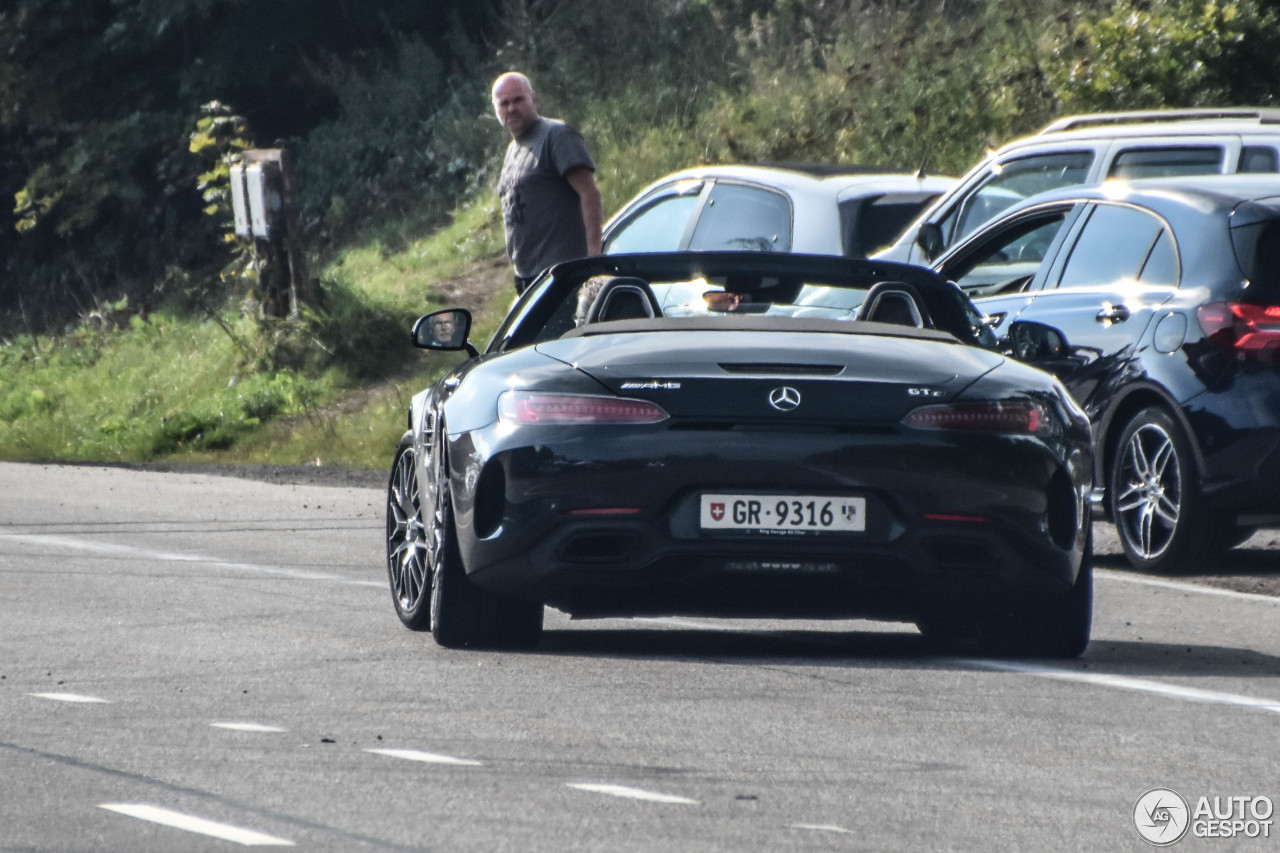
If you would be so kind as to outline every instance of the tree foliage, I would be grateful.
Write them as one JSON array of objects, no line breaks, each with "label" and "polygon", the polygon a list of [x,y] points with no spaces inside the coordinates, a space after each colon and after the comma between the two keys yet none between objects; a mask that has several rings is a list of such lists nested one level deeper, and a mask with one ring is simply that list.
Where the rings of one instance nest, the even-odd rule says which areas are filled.
[{"label": "tree foliage", "polygon": [[318,127],[338,119],[342,105],[321,69],[341,63],[372,67],[402,39],[416,39],[446,72],[467,58],[453,55],[453,31],[485,34],[495,3],[482,0],[311,0],[303,7],[290,0],[13,0],[0,18],[0,187],[14,204],[0,207],[0,243],[4,275],[0,282],[0,310],[22,308],[36,324],[86,310],[106,293],[124,292],[145,303],[161,295],[170,269],[216,268],[224,252],[217,223],[204,217],[198,183],[209,167],[188,151],[188,140],[208,102],[219,100],[246,119],[256,145],[303,139]]},{"label": "tree foliage", "polygon": [[1147,5],[1117,4],[1109,13],[1095,20],[1081,20],[1062,52],[1065,61],[1058,67],[1055,81],[1064,93],[1064,104],[1070,110],[1081,111],[1233,104],[1270,104],[1277,98],[1276,81],[1280,79],[1280,20],[1274,7],[1254,0],[1207,2],[1200,0],[1169,0]]},{"label": "tree foliage", "polygon": [[[346,0],[9,0],[0,13],[0,195],[12,202],[0,204],[0,333],[16,325],[47,327],[124,298],[136,313],[177,292],[213,296],[229,258],[223,190],[227,128],[245,145],[289,148],[295,161],[307,248],[322,254],[367,229],[398,222],[419,229],[441,221],[459,199],[489,192],[504,139],[487,102],[488,81],[511,67],[531,74],[545,112],[582,126],[597,154],[607,200],[616,203],[666,169],[712,160],[814,160],[960,172],[988,146],[1034,129],[1061,112],[1134,107],[1272,103],[1280,68],[1280,28],[1276,0],[1110,0],[1068,4],[1051,0]],[[226,111],[220,119],[203,111],[215,101]]]}]

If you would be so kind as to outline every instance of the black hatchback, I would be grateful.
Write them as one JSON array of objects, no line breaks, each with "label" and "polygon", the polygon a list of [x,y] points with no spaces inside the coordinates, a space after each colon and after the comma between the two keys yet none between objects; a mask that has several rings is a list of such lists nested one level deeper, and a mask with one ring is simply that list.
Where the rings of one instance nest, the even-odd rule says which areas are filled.
[{"label": "black hatchback", "polygon": [[[1115,523],[1127,558],[1137,568],[1168,573],[1190,572],[1247,538],[1260,526],[1280,526],[1280,176],[1250,175],[1110,182],[1097,187],[1074,187],[1038,196],[1012,208],[942,257],[933,267],[965,290],[1012,351],[1056,372],[1091,418],[1095,446],[1095,495]],[[1020,352],[1023,342],[1006,336],[1014,320],[1040,322],[1063,332],[1063,339],[1047,353]]]}]

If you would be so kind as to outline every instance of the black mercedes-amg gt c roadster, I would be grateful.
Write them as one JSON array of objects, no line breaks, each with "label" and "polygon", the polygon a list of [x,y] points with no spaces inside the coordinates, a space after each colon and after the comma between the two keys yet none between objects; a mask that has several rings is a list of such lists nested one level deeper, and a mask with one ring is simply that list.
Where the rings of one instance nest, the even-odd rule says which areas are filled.
[{"label": "black mercedes-amg gt c roadster", "polygon": [[960,289],[925,269],[894,263],[754,252],[611,255],[564,263],[545,274],[518,299],[482,353],[468,339],[473,318],[464,308],[435,312],[417,321],[412,342],[422,348],[465,352],[467,359],[413,398],[389,479],[386,562],[399,619],[445,646],[530,647],[539,642],[545,604],[579,617],[682,615],[738,617],[866,618],[910,622],[948,648],[1021,655],[1076,656],[1089,641],[1092,604],[1089,500],[1092,468],[1089,422],[1055,377],[1032,365],[1075,357],[1053,328],[1016,323],[1000,342]]}]

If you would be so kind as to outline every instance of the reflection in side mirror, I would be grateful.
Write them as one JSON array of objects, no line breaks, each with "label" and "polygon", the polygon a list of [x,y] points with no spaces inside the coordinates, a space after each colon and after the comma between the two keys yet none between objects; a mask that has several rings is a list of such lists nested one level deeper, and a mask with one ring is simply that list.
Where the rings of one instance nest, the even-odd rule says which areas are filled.
[{"label": "reflection in side mirror", "polygon": [[1055,327],[1032,321],[1016,321],[1010,327],[1007,340],[1009,353],[1017,360],[1030,362],[1064,358],[1070,355],[1070,348],[1063,333]]},{"label": "reflection in side mirror", "polygon": [[429,314],[419,318],[413,327],[412,342],[414,346],[427,349],[449,351],[466,349],[472,320],[470,312],[465,309],[447,309]]},{"label": "reflection in side mirror", "polygon": [[945,247],[942,230],[936,223],[928,222],[922,224],[917,234],[916,241],[923,252],[927,260],[931,261],[937,258]]}]

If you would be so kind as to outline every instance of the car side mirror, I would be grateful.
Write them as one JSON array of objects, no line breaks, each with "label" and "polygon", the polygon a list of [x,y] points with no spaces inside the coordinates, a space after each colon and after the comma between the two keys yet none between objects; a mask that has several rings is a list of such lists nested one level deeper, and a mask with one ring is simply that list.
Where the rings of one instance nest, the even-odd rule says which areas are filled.
[{"label": "car side mirror", "polygon": [[1029,362],[1066,357],[1070,351],[1064,334],[1057,328],[1033,321],[1016,321],[1010,325],[1007,340],[1007,350],[1016,360]]},{"label": "car side mirror", "polygon": [[412,331],[411,342],[415,347],[432,350],[445,351],[469,350],[468,339],[473,318],[467,309],[458,308],[438,311],[420,317],[415,323]]},{"label": "car side mirror", "polygon": [[917,233],[916,242],[923,252],[927,260],[932,261],[939,256],[945,247],[943,234],[940,226],[932,222],[924,222]]},{"label": "car side mirror", "polygon": [[1056,374],[1068,373],[1090,364],[1102,356],[1100,349],[1070,345],[1063,332],[1055,327],[1032,321],[1016,321],[1010,325],[1008,337],[1002,341],[1004,351],[1015,359]]}]

